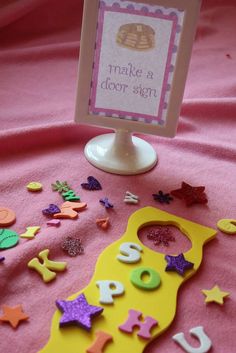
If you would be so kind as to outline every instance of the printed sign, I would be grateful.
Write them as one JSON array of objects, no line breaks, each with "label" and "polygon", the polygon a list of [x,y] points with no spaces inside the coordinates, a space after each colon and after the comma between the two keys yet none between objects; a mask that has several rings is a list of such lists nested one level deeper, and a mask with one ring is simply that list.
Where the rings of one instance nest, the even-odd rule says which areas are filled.
[{"label": "printed sign", "polygon": [[80,123],[125,131],[171,137],[175,137],[184,91],[201,4],[201,0],[84,0],[84,10],[80,45],[79,66],[75,120]]},{"label": "printed sign", "polygon": [[167,8],[155,5],[142,4],[129,1],[99,0],[99,7],[94,61],[88,112],[89,114],[136,121],[156,125],[166,125],[166,116],[177,55],[184,15],[185,11],[175,8]]}]

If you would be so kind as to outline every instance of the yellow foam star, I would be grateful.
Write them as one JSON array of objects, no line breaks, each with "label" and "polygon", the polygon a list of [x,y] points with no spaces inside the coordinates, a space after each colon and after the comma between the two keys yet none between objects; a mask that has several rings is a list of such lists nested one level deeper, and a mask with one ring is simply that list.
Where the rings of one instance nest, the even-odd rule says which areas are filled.
[{"label": "yellow foam star", "polygon": [[212,289],[208,290],[202,290],[202,293],[206,296],[205,301],[206,303],[213,302],[220,304],[224,304],[224,298],[228,296],[229,296],[230,293],[222,291],[220,289],[216,284]]}]

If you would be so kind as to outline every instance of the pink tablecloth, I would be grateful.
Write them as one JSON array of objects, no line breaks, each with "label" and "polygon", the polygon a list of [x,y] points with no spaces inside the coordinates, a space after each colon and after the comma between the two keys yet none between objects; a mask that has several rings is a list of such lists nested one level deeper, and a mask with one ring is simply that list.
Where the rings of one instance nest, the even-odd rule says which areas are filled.
[{"label": "pink tablecloth", "polygon": [[[150,136],[143,137],[154,146],[159,155],[159,165],[150,172],[139,176],[125,177],[107,174],[94,168],[84,159],[83,146],[93,136],[103,131],[74,125],[73,119],[82,7],[82,1],[74,0],[61,1],[55,0],[2,0],[0,6],[0,116],[1,120],[0,143],[1,162],[0,205],[9,207],[16,211],[17,221],[10,228],[22,234],[27,226],[41,226],[41,232],[31,241],[21,239],[18,246],[0,253],[6,260],[0,264],[0,304],[12,306],[21,304],[30,318],[27,323],[22,323],[15,332],[8,324],[0,324],[0,351],[11,353],[34,353],[39,351],[48,340],[51,318],[55,308],[55,300],[65,298],[84,287],[91,278],[98,255],[105,247],[124,233],[128,218],[139,207],[150,205],[214,228],[220,218],[236,218],[235,197],[235,171],[236,145],[235,141],[236,89],[236,6],[234,0],[208,0],[204,1],[192,58],[176,139],[167,139]],[[234,329],[236,291],[235,286],[235,254],[236,238],[219,232],[217,238],[205,247],[203,263],[197,275],[181,289],[176,319],[167,332],[150,345],[146,352],[151,353],[183,352],[170,337],[183,330],[189,339],[188,330],[202,324],[213,343],[213,351],[217,353],[234,353],[236,343]],[[62,197],[51,189],[51,183],[57,180],[66,180],[88,205],[77,221],[64,220],[58,229],[46,227],[46,220],[41,211],[50,203],[62,204]],[[182,201],[177,199],[169,205],[161,205],[152,200],[152,194],[160,190],[167,192],[180,186],[182,181],[195,185],[205,185],[209,201],[208,205],[197,205],[187,208]],[[27,268],[27,262],[45,248],[50,248],[50,258],[68,262],[68,271],[58,275],[56,280],[46,286],[37,274]],[[85,255],[70,259],[60,248],[62,238],[74,234],[81,238],[85,248]],[[205,306],[201,288],[210,289],[217,283],[221,289],[231,293],[223,306],[215,304]],[[114,212],[110,213],[111,227],[107,232],[98,229],[94,218],[105,216],[106,212],[97,200],[107,195],[115,205]],[[102,184],[104,190],[96,192],[82,191],[80,185],[90,175],[95,176]],[[123,196],[127,189],[140,196],[139,206],[124,205]],[[29,193],[26,189],[28,182],[37,180],[43,183],[43,191],[38,194]]]}]

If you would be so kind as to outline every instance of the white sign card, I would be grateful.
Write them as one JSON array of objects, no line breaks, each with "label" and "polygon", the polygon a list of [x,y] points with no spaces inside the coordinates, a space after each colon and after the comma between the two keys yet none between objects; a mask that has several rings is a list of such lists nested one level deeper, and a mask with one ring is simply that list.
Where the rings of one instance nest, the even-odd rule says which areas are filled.
[{"label": "white sign card", "polygon": [[85,8],[81,43],[76,114],[76,120],[84,123],[115,128],[123,128],[132,131],[148,133],[166,136],[174,136],[176,129],[186,78],[200,4],[200,0],[153,0],[147,1],[85,0]]},{"label": "white sign card", "polygon": [[157,6],[138,4],[132,4],[126,1],[119,4],[114,0],[104,0],[100,2],[96,47],[89,113],[116,117],[153,124],[165,124],[168,95],[171,86],[178,45],[184,15],[184,11],[180,11],[176,9],[167,9]]}]

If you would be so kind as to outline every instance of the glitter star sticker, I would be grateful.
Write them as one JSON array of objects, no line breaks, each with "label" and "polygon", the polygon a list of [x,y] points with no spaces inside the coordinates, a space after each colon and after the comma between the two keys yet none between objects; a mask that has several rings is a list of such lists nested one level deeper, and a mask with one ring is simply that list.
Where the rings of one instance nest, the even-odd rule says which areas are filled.
[{"label": "glitter star sticker", "polygon": [[56,303],[57,306],[60,311],[64,313],[60,321],[60,327],[62,327],[75,324],[83,328],[89,332],[92,326],[91,321],[92,317],[93,318],[100,315],[103,311],[102,307],[95,306],[88,304],[88,303],[84,294],[80,294],[77,298],[71,301],[57,300]]},{"label": "glitter star sticker", "polygon": [[178,272],[181,276],[183,276],[186,270],[193,268],[194,264],[190,262],[185,259],[183,254],[182,253],[177,256],[166,255],[165,258],[167,262],[166,271],[174,271]]},{"label": "glitter star sticker", "polygon": [[175,190],[171,191],[171,194],[176,197],[185,201],[187,207],[197,203],[204,204],[206,204],[208,201],[207,196],[204,191],[206,187],[202,186],[194,187],[184,182],[182,182],[182,185],[180,189]]},{"label": "glitter star sticker", "polygon": [[208,290],[204,290],[203,288],[202,293],[206,296],[205,301],[206,303],[213,302],[217,303],[221,305],[224,304],[224,298],[229,296],[230,293],[222,291],[220,289],[216,284],[212,289]]},{"label": "glitter star sticker", "polygon": [[14,307],[10,307],[5,305],[3,305],[3,316],[0,317],[0,321],[7,322],[9,322],[12,327],[15,328],[19,325],[20,321],[27,320],[29,317],[24,313],[21,305],[18,305]]}]

